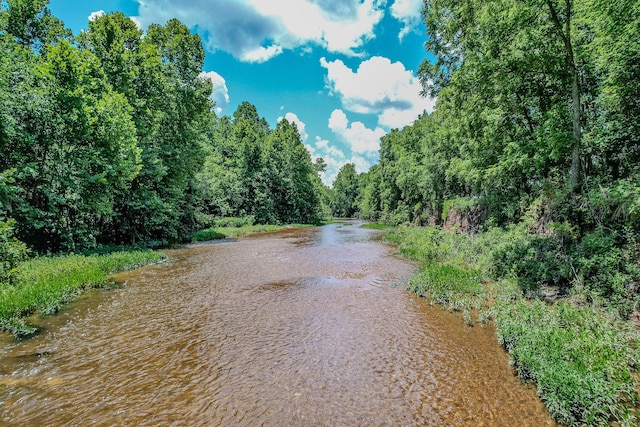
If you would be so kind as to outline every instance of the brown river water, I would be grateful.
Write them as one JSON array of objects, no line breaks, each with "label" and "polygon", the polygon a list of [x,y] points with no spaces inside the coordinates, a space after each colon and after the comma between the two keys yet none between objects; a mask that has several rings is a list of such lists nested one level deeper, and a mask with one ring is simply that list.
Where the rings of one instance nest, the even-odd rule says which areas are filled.
[{"label": "brown river water", "polygon": [[0,425],[17,426],[541,426],[554,425],[532,387],[519,383],[490,326],[465,327],[461,316],[433,307],[401,287],[417,266],[394,256],[394,248],[381,242],[379,231],[360,228],[358,222],[346,222],[315,228],[294,229],[168,251],[171,261],[115,276],[122,288],[89,292],[58,315],[41,319],[42,333],[23,342],[4,336],[0,344]]}]

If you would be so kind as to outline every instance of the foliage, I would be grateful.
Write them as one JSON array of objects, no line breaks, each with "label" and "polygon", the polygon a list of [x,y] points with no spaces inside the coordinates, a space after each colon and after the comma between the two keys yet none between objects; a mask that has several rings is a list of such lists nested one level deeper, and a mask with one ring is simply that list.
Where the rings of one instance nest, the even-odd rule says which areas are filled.
[{"label": "foliage", "polygon": [[210,228],[208,229],[200,230],[195,233],[193,237],[193,242],[207,241],[214,240],[223,239],[227,237],[226,235],[220,232],[215,228]]},{"label": "foliage", "polygon": [[358,193],[358,187],[359,183],[357,174],[355,170],[355,165],[351,163],[346,163],[339,171],[333,184],[331,194],[331,208],[333,216],[344,217],[352,217],[356,212],[356,200]]},{"label": "foliage", "polygon": [[233,118],[223,117],[213,120],[210,143],[206,145],[207,154],[204,167],[198,177],[197,186],[203,197],[200,209],[201,214],[223,217],[235,217],[252,216],[260,224],[311,223],[322,218],[322,194],[324,189],[310,156],[302,143],[296,125],[284,119],[278,123],[275,130],[271,130],[265,120],[259,117],[256,107],[248,102],[243,102],[234,113]]},{"label": "foliage", "polygon": [[[212,82],[201,76],[205,53],[200,38],[175,18],[163,25],[153,24],[144,32],[129,18],[117,11],[90,21],[88,29],[75,37],[47,8],[48,0],[14,0],[0,3],[0,125],[0,172],[3,178],[0,193],[0,218],[12,218],[16,237],[39,253],[88,251],[103,245],[158,244],[190,240],[194,231],[207,225],[211,218],[252,216],[257,223],[317,222],[324,215],[323,200],[325,190],[318,175],[323,163],[313,164],[294,124],[282,119],[273,131],[251,103],[243,102],[232,117],[216,117],[211,100]],[[11,179],[5,179],[5,171],[11,171]]]},{"label": "foliage", "polygon": [[549,306],[540,301],[529,302],[519,301],[502,301],[498,304],[496,319],[499,340],[511,354],[512,362],[521,378],[537,385],[538,392],[554,419],[566,425],[604,425],[614,421],[627,426],[639,420],[625,406],[639,402],[632,375],[632,369],[638,366],[640,353],[637,346],[628,346],[629,339],[638,340],[637,334],[610,317],[599,313],[589,307],[579,307],[561,302],[557,307]]},{"label": "foliage", "polygon": [[492,276],[497,278],[508,277],[516,277],[523,292],[532,295],[538,293],[543,285],[563,287],[568,285],[571,279],[571,260],[557,235],[531,235],[527,231],[523,232],[522,227],[510,227],[509,231],[503,232],[495,230],[501,237],[501,241],[489,247],[490,269]]},{"label": "foliage", "polygon": [[239,218],[231,217],[216,219],[213,225],[216,227],[231,227],[252,226],[256,219],[252,216],[245,216],[247,217]]},{"label": "foliage", "polygon": [[[423,63],[419,73],[426,93],[439,96],[435,111],[421,116],[411,125],[382,137],[379,164],[360,179],[357,200],[362,217],[392,223],[441,224],[454,201],[470,201],[486,210],[488,225],[503,226],[517,222],[542,200],[548,204],[533,221],[563,223],[567,220],[581,235],[604,225],[619,232],[626,228],[638,230],[638,164],[632,160],[640,147],[637,103],[632,100],[637,88],[640,53],[637,36],[640,8],[636,2],[624,1],[614,6],[599,0],[545,1],[517,0],[464,1],[452,0],[425,0],[423,16],[428,34],[426,45],[436,60]],[[541,249],[555,245],[553,238],[534,243]]]},{"label": "foliage", "polygon": [[16,266],[27,258],[29,252],[27,246],[13,236],[13,228],[15,220],[3,221],[0,220],[0,284],[10,282]]}]

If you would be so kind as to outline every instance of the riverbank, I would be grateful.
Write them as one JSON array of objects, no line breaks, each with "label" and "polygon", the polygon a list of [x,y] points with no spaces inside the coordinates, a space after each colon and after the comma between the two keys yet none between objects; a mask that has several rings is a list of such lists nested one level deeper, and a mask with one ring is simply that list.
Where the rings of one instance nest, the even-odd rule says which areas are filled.
[{"label": "riverbank", "polygon": [[587,299],[583,293],[577,291],[551,301],[543,300],[541,291],[533,292],[510,274],[499,274],[496,265],[500,262],[498,246],[512,238],[507,231],[494,230],[471,237],[463,233],[447,232],[435,227],[404,227],[390,232],[386,238],[397,246],[402,255],[421,262],[421,269],[409,282],[408,289],[446,309],[461,312],[465,323],[470,326],[495,321],[499,343],[510,353],[512,363],[518,375],[523,381],[535,384],[539,396],[555,420],[566,425],[604,425],[616,422],[622,425],[638,425],[638,368],[640,364],[640,332],[633,323],[621,317],[618,310],[592,295]]},{"label": "riverbank", "polygon": [[250,234],[278,231],[287,228],[294,228],[311,227],[317,225],[322,225],[327,223],[321,224],[301,224],[279,225],[260,225],[250,224],[239,226],[217,226],[198,231],[194,234],[193,243],[228,238],[235,238],[244,236]]},{"label": "riverbank", "polygon": [[7,331],[19,338],[34,334],[37,329],[28,323],[27,318],[35,313],[45,314],[53,314],[85,289],[112,286],[108,275],[164,260],[166,256],[161,252],[149,250],[123,250],[106,254],[94,255],[79,255],[75,254],[35,258],[18,264],[12,271],[10,283],[0,283],[0,330]]},{"label": "riverbank", "polygon": [[235,238],[250,234],[256,233],[277,231],[283,229],[285,226],[269,225],[244,225],[239,227],[213,227],[198,231],[194,235],[193,242],[198,242],[223,239],[226,238]]}]

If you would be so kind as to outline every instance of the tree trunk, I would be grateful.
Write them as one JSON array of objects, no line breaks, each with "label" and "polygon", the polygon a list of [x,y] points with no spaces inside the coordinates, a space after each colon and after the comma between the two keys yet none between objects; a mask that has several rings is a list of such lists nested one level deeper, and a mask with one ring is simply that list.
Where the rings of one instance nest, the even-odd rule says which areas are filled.
[{"label": "tree trunk", "polygon": [[566,10],[566,18],[563,26],[561,22],[552,0],[545,0],[550,10],[552,20],[565,46],[565,56],[571,79],[572,130],[572,137],[573,141],[572,145],[570,174],[569,177],[569,183],[572,191],[578,191],[581,179],[581,136],[582,132],[581,127],[581,92],[578,69],[575,60],[571,37],[571,26],[572,6],[573,0],[565,0]]},{"label": "tree trunk", "polygon": [[571,158],[570,183],[571,189],[574,191],[578,189],[581,181],[581,164],[580,160],[581,154],[581,108],[580,89],[578,72],[573,61],[571,64],[572,76],[572,110],[573,142]]}]

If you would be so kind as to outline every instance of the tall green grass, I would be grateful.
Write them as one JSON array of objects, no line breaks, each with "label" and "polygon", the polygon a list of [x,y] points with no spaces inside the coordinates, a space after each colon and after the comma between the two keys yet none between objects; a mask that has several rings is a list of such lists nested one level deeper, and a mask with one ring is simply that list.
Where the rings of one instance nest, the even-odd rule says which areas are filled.
[{"label": "tall green grass", "polygon": [[503,255],[517,242],[526,242],[520,231],[493,229],[474,237],[458,233],[448,233],[436,227],[415,228],[398,228],[387,234],[387,239],[396,244],[401,254],[422,263],[420,270],[409,282],[408,289],[450,309],[462,311],[465,322],[472,325],[471,311],[476,308],[480,322],[494,317],[499,341],[510,354],[512,363],[519,377],[536,385],[540,397],[555,420],[565,425],[608,425],[613,422],[623,425],[639,425],[640,419],[637,411],[639,402],[637,372],[640,365],[640,333],[637,327],[608,312],[601,306],[575,305],[568,302],[550,304],[535,298],[526,300],[522,294],[533,295],[514,272],[511,262],[523,265],[522,258],[515,257],[513,261]]},{"label": "tall green grass", "polygon": [[0,284],[0,328],[19,336],[29,335],[36,330],[27,324],[24,318],[35,312],[46,314],[53,314],[84,289],[104,286],[109,283],[107,276],[116,272],[134,268],[147,264],[157,262],[165,258],[165,254],[148,250],[117,252],[104,255],[70,255],[38,258],[21,263],[16,268],[10,284]]},{"label": "tall green grass", "polygon": [[513,365],[522,379],[535,384],[541,398],[555,419],[565,425],[606,425],[614,421],[622,425],[637,425],[638,419],[631,409],[639,403],[633,376],[639,362],[638,334],[613,317],[607,316],[591,307],[560,303],[555,307],[538,300],[531,302],[522,300],[502,301],[497,304],[496,316],[497,332],[500,343],[509,351]]}]

